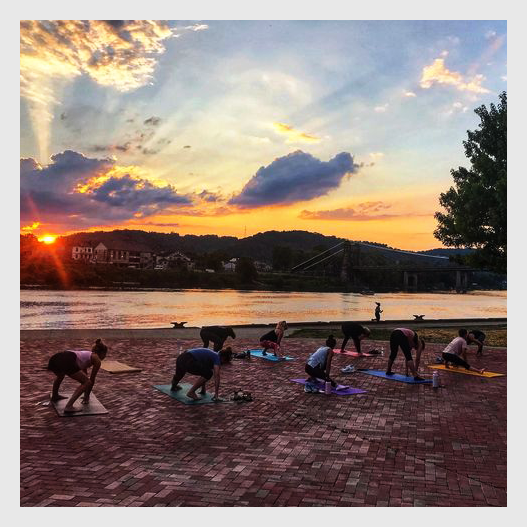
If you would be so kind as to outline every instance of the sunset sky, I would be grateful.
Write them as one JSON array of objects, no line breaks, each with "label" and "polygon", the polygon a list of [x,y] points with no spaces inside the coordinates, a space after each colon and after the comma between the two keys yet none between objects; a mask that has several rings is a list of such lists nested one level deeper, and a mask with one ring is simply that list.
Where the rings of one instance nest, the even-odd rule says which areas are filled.
[{"label": "sunset sky", "polygon": [[498,100],[498,94],[507,88],[506,21],[361,22],[357,21],[204,21],[138,22],[22,21],[20,60],[21,128],[21,232],[39,235],[126,228],[166,232],[244,236],[267,230],[306,230],[415,250],[442,246],[433,236],[439,193],[451,187],[450,169],[467,164],[462,145],[467,129],[475,129],[480,121],[472,109]]}]

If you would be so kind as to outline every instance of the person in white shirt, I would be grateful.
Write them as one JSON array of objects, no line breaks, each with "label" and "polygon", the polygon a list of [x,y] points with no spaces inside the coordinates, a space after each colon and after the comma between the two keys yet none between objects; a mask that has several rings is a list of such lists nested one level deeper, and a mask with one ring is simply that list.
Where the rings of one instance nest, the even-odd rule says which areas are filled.
[{"label": "person in white shirt", "polygon": [[457,366],[461,366],[468,370],[474,371],[481,374],[485,372],[485,368],[479,369],[473,367],[469,365],[466,359],[468,345],[467,341],[468,335],[468,331],[465,329],[459,329],[459,336],[453,339],[442,352],[442,356],[445,366],[448,369],[452,363]]},{"label": "person in white shirt", "polygon": [[336,341],[333,335],[329,335],[326,341],[326,345],[319,348],[309,357],[305,366],[305,370],[309,377],[306,384],[314,384],[318,378],[324,381],[330,381],[333,387],[337,385],[330,377],[331,365],[333,354],[333,349],[336,345]]}]

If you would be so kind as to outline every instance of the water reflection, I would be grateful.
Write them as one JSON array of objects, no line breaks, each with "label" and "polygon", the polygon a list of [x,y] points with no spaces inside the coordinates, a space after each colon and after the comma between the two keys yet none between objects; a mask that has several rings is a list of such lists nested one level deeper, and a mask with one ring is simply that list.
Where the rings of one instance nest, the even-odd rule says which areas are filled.
[{"label": "water reflection", "polygon": [[465,294],[391,293],[366,296],[349,293],[312,293],[212,290],[145,291],[124,292],[78,291],[30,291],[22,290],[20,294],[21,329],[68,328],[145,328],[170,327],[172,321],[187,321],[187,325],[269,323],[284,319],[291,321],[367,320],[373,317],[375,302],[382,302],[383,316],[389,319],[412,319],[414,314],[425,314],[427,318],[473,318],[506,317],[506,291],[480,292]]}]

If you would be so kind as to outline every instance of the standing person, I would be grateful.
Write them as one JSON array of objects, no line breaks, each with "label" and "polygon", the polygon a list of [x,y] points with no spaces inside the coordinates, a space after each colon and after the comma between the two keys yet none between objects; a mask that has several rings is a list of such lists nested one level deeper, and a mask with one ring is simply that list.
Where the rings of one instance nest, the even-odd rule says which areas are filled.
[{"label": "standing person", "polygon": [[267,355],[267,349],[273,349],[274,355],[279,358],[278,352],[281,350],[280,344],[287,326],[286,321],[281,321],[277,324],[276,328],[263,335],[260,339],[260,344],[263,348],[263,355]]},{"label": "standing person", "polygon": [[376,302],[375,314],[375,318],[377,323],[380,322],[380,314],[384,311],[380,309],[381,304],[378,302]]},{"label": "standing person", "polygon": [[231,327],[213,326],[203,326],[200,332],[200,336],[203,342],[204,348],[208,348],[210,340],[214,343],[213,350],[218,353],[223,347],[226,340],[229,336],[233,339],[235,339],[236,335]]},{"label": "standing person", "polygon": [[176,364],[176,370],[171,383],[171,391],[176,391],[180,389],[179,383],[186,374],[196,375],[198,378],[188,391],[186,396],[194,400],[200,400],[196,393],[197,388],[201,388],[200,393],[202,395],[206,394],[206,383],[214,374],[215,388],[213,400],[219,400],[220,374],[220,369],[221,365],[229,362],[232,355],[232,349],[228,347],[217,353],[207,348],[194,348],[186,351],[177,357]]},{"label": "standing person", "polygon": [[[80,385],[71,396],[64,409],[64,413],[71,413],[80,411],[82,410],[73,406],[76,400],[84,393],[83,404],[87,404],[98,372],[102,361],[106,356],[108,347],[98,338],[91,350],[69,350],[54,354],[49,360],[47,368],[55,374],[56,378],[53,384],[51,401],[56,402],[67,397],[59,395],[59,388],[66,375],[80,383]],[[88,368],[92,367],[90,378],[88,376]]]},{"label": "standing person", "polygon": [[459,336],[453,339],[442,352],[442,357],[444,361],[445,368],[449,369],[449,364],[452,364],[463,367],[468,370],[474,371],[481,374],[485,373],[485,368],[479,369],[470,366],[466,360],[467,351],[468,345],[467,346],[468,331],[465,329],[459,329]]},{"label": "standing person", "polygon": [[[406,328],[398,328],[393,330],[390,336],[390,350],[391,352],[389,357],[386,375],[393,375],[392,368],[393,363],[397,355],[399,347],[401,348],[406,360],[406,375],[408,375],[408,367],[411,370],[415,380],[423,380],[418,374],[420,359],[421,354],[425,347],[425,343],[424,339],[418,337],[418,333]],[[414,365],[411,352],[411,348],[416,349],[416,364]]]},{"label": "standing person", "polygon": [[[486,336],[481,330],[473,329],[468,331],[467,339],[467,343],[469,344],[473,343],[477,344],[478,348],[476,354],[477,355],[482,355],[483,344],[485,340]],[[459,335],[462,336],[460,329]]]},{"label": "standing person", "polygon": [[341,327],[344,338],[340,351],[342,354],[345,350],[345,346],[350,338],[352,339],[357,353],[361,354],[361,341],[369,337],[371,332],[367,327],[354,322],[344,322]]}]

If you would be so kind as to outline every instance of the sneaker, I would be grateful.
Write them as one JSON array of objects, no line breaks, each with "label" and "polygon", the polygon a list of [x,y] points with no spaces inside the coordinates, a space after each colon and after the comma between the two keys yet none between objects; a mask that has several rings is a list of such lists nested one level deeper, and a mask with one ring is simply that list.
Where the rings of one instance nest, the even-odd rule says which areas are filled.
[{"label": "sneaker", "polygon": [[355,371],[355,367],[353,365],[349,365],[344,368],[341,369],[341,372],[344,373],[351,373]]}]

